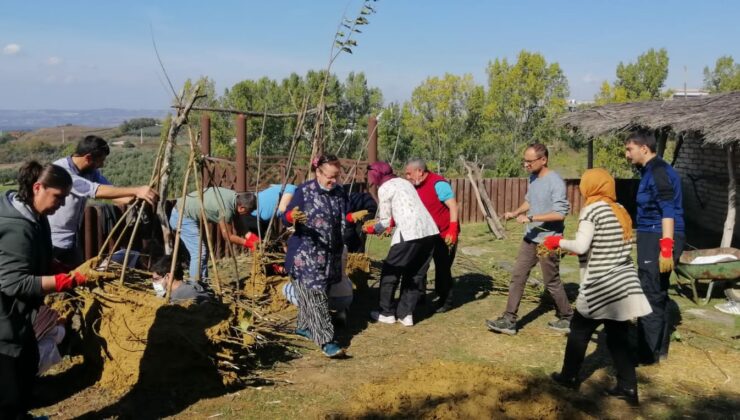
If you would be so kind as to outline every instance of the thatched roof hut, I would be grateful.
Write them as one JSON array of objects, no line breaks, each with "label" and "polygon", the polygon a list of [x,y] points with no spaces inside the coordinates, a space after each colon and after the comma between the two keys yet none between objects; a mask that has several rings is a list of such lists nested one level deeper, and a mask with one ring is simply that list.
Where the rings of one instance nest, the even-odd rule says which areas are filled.
[{"label": "thatched roof hut", "polygon": [[[670,132],[678,141],[674,158],[677,171],[682,175],[684,190],[684,203],[687,219],[693,219],[702,229],[723,219],[721,246],[729,246],[732,240],[737,214],[735,210],[737,191],[737,177],[738,169],[734,157],[740,135],[740,92],[731,92],[700,97],[602,105],[577,110],[562,117],[559,123],[589,137],[589,167],[591,167],[593,154],[592,141],[599,136],[628,131],[638,128],[654,130],[658,144],[658,152],[661,156]],[[722,196],[726,197],[723,204],[718,208]]]},{"label": "thatched roof hut", "polygon": [[582,109],[568,114],[561,119],[562,124],[584,134],[588,137],[595,137],[609,133],[628,131],[639,127],[656,130],[669,129],[677,134],[690,133],[700,134],[705,142],[723,146],[740,140],[740,91],[692,98],[610,104]]}]

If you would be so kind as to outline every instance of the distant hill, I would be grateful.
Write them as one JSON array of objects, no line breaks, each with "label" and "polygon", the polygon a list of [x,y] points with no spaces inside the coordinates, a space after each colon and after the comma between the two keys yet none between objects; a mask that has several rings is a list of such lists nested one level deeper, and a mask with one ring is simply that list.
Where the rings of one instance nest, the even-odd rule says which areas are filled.
[{"label": "distant hill", "polygon": [[67,125],[48,128],[40,128],[26,133],[17,140],[22,142],[33,141],[42,141],[51,144],[58,144],[62,142],[62,134],[66,143],[75,143],[87,135],[97,135],[106,139],[110,138],[117,132],[116,128],[94,127],[86,126]]},{"label": "distant hill", "polygon": [[71,110],[0,110],[0,131],[19,130],[27,131],[45,127],[52,127],[68,125],[73,125],[93,127],[112,127],[117,126],[125,120],[147,117],[161,119],[167,115],[168,110],[139,110],[117,109]]}]

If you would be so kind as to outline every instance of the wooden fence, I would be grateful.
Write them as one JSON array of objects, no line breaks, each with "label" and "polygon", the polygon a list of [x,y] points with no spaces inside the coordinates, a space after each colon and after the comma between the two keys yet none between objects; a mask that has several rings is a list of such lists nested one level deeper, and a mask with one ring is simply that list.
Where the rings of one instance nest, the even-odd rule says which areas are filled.
[{"label": "wooden fence", "polygon": [[[493,178],[483,180],[483,185],[499,217],[503,216],[504,212],[514,210],[524,201],[527,190],[528,178]],[[472,223],[483,222],[484,218],[470,183],[467,179],[460,178],[450,180],[458,202],[460,212],[459,216],[461,223]],[[636,206],[635,199],[639,180],[631,179],[616,179],[617,200],[634,216]],[[567,198],[570,204],[570,214],[578,214],[583,206],[583,199],[579,190],[580,179],[565,179]]]}]

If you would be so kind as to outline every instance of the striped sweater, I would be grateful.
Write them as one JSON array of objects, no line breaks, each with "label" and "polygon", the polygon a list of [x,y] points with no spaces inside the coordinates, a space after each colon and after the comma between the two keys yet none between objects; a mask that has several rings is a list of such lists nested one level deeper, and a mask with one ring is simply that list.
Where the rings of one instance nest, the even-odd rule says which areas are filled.
[{"label": "striped sweater", "polygon": [[579,254],[581,277],[579,292],[576,302],[576,308],[580,314],[587,318],[623,321],[646,315],[652,311],[644,295],[631,256],[632,242],[623,241],[623,230],[610,206],[605,202],[599,201],[582,209],[579,220],[578,231],[574,240],[561,240],[560,245],[563,249]]}]

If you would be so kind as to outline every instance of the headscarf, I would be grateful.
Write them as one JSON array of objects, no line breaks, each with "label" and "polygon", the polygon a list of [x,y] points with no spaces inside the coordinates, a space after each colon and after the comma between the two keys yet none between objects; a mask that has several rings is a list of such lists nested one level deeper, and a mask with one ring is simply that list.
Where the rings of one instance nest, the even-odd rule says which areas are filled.
[{"label": "headscarf", "polygon": [[585,200],[585,207],[598,201],[603,201],[610,205],[623,230],[623,237],[626,242],[632,239],[632,221],[630,215],[620,204],[616,203],[616,197],[615,180],[605,169],[601,168],[587,169],[583,174],[580,182],[579,189]]},{"label": "headscarf", "polygon": [[370,183],[379,187],[388,180],[397,177],[394,175],[392,167],[386,162],[382,161],[372,162],[368,167],[368,179]]}]

